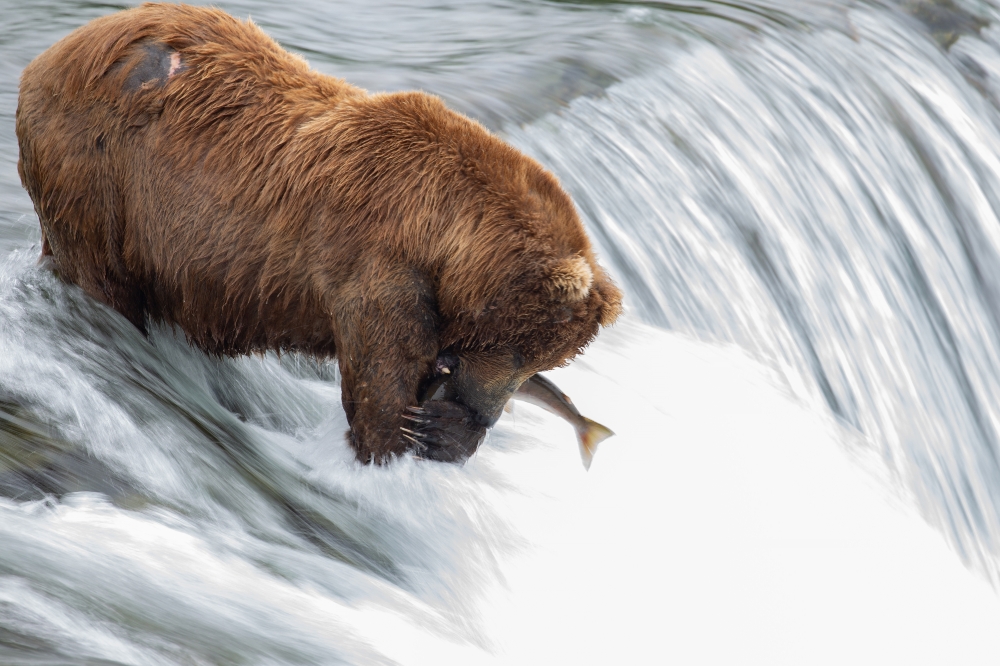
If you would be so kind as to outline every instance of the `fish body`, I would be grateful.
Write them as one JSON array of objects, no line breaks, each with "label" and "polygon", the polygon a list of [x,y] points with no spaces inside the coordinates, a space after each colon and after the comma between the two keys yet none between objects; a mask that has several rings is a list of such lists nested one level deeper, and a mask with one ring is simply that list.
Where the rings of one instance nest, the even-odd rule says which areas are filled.
[{"label": "fish body", "polygon": [[599,443],[614,434],[610,429],[582,415],[569,397],[552,382],[540,374],[535,374],[523,383],[512,398],[534,404],[566,420],[573,426],[577,433],[583,465],[588,471]]}]

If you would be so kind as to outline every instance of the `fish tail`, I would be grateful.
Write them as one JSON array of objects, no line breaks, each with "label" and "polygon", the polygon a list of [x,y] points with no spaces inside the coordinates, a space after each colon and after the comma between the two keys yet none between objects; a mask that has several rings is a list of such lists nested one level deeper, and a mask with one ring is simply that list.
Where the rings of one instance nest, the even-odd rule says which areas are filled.
[{"label": "fish tail", "polygon": [[599,443],[615,434],[612,430],[588,418],[581,416],[583,424],[577,428],[580,450],[583,463],[585,469],[589,470],[594,455]]}]

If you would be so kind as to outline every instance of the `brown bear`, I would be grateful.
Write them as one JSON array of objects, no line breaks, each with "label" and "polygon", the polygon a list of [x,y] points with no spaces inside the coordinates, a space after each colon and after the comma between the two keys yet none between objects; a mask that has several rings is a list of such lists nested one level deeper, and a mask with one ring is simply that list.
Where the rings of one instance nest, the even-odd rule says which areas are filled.
[{"label": "brown bear", "polygon": [[16,119],[20,176],[34,203],[42,228],[42,250],[62,277],[118,311],[145,332],[148,320],[180,326],[192,343],[209,353],[232,355],[272,350],[301,352],[338,359],[350,440],[360,461],[382,462],[411,449],[426,459],[461,461],[470,455],[520,384],[535,373],[565,364],[620,312],[620,293],[597,263],[572,202],[551,174],[477,123],[446,108],[437,97],[417,92],[371,94],[338,79],[317,73],[254,26],[214,9],[168,4],[147,4],[98,19],[78,29],[37,57],[23,72]]}]

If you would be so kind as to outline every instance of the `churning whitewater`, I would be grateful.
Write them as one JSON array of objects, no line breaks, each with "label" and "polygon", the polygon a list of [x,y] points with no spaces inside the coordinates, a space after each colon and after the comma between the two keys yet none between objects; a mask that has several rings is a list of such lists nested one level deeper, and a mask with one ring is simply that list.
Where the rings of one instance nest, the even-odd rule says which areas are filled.
[{"label": "churning whitewater", "polygon": [[552,169],[573,197],[602,259],[626,294],[626,315],[571,366],[550,374],[586,415],[614,429],[584,472],[571,426],[529,404],[516,403],[464,467],[404,458],[384,467],[358,466],[346,441],[336,366],[295,355],[219,359],[192,349],[178,331],[158,327],[145,339],[130,323],[40,266],[38,221],[18,180],[13,122],[19,73],[32,58],[74,28],[119,7],[67,0],[5,6],[0,32],[0,664],[268,664],[785,663],[995,663],[1000,650],[1000,566],[1000,5],[942,0],[891,2],[642,3],[484,2],[394,4],[232,1],[220,8],[255,22],[318,69],[374,90],[420,89],[440,95]]}]

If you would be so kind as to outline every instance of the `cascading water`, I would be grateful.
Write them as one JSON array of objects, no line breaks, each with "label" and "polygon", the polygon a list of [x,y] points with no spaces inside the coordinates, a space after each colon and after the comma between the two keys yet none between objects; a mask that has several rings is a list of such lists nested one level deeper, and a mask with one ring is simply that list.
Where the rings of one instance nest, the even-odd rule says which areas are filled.
[{"label": "cascading water", "polygon": [[962,554],[997,575],[995,556],[1000,552],[1000,223],[1000,131],[993,93],[1000,35],[979,18],[952,7],[951,26],[968,30],[946,49],[911,21],[885,8],[854,7],[841,30],[790,30],[764,22],[765,37],[741,41],[737,46],[697,42],[656,70],[613,87],[603,99],[578,100],[568,111],[513,132],[514,141],[557,170],[572,193],[625,286],[640,317],[653,324],[731,342],[793,369],[837,416],[864,433],[912,489],[926,515],[946,530]]},{"label": "cascading water", "polygon": [[[659,581],[657,570],[671,551],[703,552],[694,539],[662,550],[636,534],[665,528],[675,536],[729,530],[741,548],[758,537],[739,526],[757,517],[738,508],[760,488],[742,485],[720,514],[683,479],[708,449],[729,450],[704,469],[705,478],[737,479],[735,457],[747,465],[783,464],[751,443],[725,449],[737,433],[700,421],[695,442],[700,453],[681,453],[672,444],[686,393],[721,398],[705,407],[707,422],[761,410],[759,432],[798,438],[778,397],[764,401],[724,385],[739,385],[746,359],[717,343],[732,343],[775,371],[801,402],[838,423],[841,444],[859,456],[869,452],[962,558],[994,581],[1000,580],[1000,6],[946,1],[713,3],[303,3],[236,1],[220,5],[237,16],[247,16],[318,69],[373,89],[420,88],[441,95],[553,169],[571,192],[606,264],[627,293],[628,310],[619,330],[604,333],[593,351],[565,372],[579,402],[621,433],[602,447],[590,477],[610,503],[637,491],[600,476],[603,459],[642,457],[629,477],[685,490],[657,490],[631,524],[620,514],[597,523],[606,527],[605,546],[621,551],[582,571],[602,582],[636,560],[644,580]],[[211,359],[186,345],[178,332],[156,329],[147,341],[127,322],[37,265],[39,231],[29,199],[19,186],[13,131],[17,76],[25,64],[72,28],[118,7],[66,0],[0,7],[0,664],[487,663],[496,647],[489,608],[508,573],[507,562],[560,520],[571,526],[580,518],[570,510],[535,521],[549,495],[577,497],[580,471],[566,458],[576,446],[556,424],[520,407],[505,417],[465,468],[403,460],[384,468],[357,467],[345,441],[335,366],[296,356]],[[707,513],[745,517],[689,526],[674,522],[667,508],[689,502]],[[596,663],[615,636],[597,637],[584,655]],[[723,570],[719,554],[733,543],[704,540],[719,546],[703,558]],[[781,482],[760,467],[750,476],[760,485]],[[659,614],[679,623],[665,591]],[[676,367],[686,355],[709,357],[702,365]],[[379,636],[406,636],[408,653]],[[649,460],[689,465],[659,472]],[[675,331],[713,344],[679,341]],[[781,448],[789,466],[800,453]]]}]

